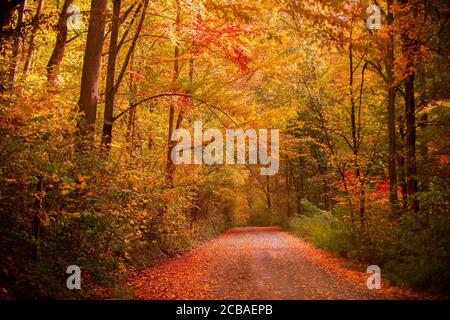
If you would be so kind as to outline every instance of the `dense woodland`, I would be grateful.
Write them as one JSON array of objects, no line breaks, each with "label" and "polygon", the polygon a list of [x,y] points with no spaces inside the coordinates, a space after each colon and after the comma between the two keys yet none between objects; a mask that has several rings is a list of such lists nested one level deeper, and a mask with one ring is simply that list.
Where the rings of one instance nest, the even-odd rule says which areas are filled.
[{"label": "dense woodland", "polygon": [[[444,0],[379,0],[381,29],[367,28],[369,0],[291,0],[1,0],[0,15],[0,298],[66,298],[133,297],[122,285],[130,273],[187,250],[233,226],[280,225],[318,246],[348,258],[357,269],[376,264],[392,283],[414,289],[448,293],[450,289],[449,149],[450,145],[450,62],[449,4]],[[175,165],[170,157],[174,142],[170,139],[174,129],[185,128],[191,131],[197,119],[210,128],[276,128],[280,130],[280,168],[277,175],[261,176],[257,165]],[[83,267],[83,290],[66,290],[66,266],[74,264]],[[79,13],[67,9],[75,5],[80,9]]]}]

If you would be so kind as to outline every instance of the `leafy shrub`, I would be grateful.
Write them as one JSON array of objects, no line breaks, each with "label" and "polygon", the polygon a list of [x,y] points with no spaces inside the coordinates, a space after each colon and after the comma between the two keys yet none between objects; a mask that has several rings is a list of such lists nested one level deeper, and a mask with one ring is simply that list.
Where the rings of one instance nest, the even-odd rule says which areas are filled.
[{"label": "leafy shrub", "polygon": [[[326,213],[306,202],[307,215],[296,216],[290,219],[289,230],[311,242],[317,247],[329,250],[343,257],[354,259],[357,265],[379,265],[386,276],[395,284],[404,285],[417,289],[448,293],[450,286],[450,276],[448,272],[450,265],[450,218],[445,207],[436,208],[424,198],[422,202],[421,213],[416,215],[407,210],[403,210],[400,214],[400,219],[396,222],[389,221],[385,210],[381,208],[373,208],[367,215],[366,222],[363,226],[359,222],[350,223],[343,218],[348,216],[347,207],[337,207],[332,217],[328,219]],[[439,200],[439,195],[427,196],[428,199]]]},{"label": "leafy shrub", "polygon": [[[69,108],[48,98],[24,104],[37,106],[24,113],[20,99],[13,96],[0,111],[0,199],[2,203],[0,210],[0,289],[12,298],[87,298],[116,296],[121,297],[129,295],[116,288],[129,269],[146,267],[155,263],[163,257],[188,249],[223,229],[226,223],[222,214],[206,214],[196,216],[192,214],[196,192],[193,187],[167,188],[164,170],[147,170],[153,167],[148,159],[136,159],[133,166],[129,165],[133,158],[121,162],[107,155],[91,141],[81,140],[76,131],[76,116]],[[66,286],[66,268],[73,264],[80,266],[82,273],[82,290],[68,290]],[[220,203],[221,194],[217,192],[211,196],[213,202]],[[34,236],[32,231],[38,225],[40,230],[39,237]]]}]

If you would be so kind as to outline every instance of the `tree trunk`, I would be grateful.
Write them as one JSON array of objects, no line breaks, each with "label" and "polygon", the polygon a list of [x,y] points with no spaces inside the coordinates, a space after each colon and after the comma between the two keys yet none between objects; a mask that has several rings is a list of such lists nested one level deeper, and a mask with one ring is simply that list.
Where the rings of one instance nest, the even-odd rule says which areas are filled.
[{"label": "tree trunk", "polygon": [[67,25],[67,21],[69,16],[67,12],[68,7],[75,1],[73,0],[65,0],[59,18],[57,28],[57,34],[55,46],[51,56],[47,65],[47,77],[48,81],[54,88],[58,88],[58,69],[62,61],[64,54],[68,31]]},{"label": "tree trunk", "polygon": [[272,205],[271,196],[270,179],[270,178],[267,174],[266,179],[267,183],[266,192],[265,192],[267,204],[267,208],[270,214],[271,212]]},{"label": "tree trunk", "polygon": [[416,196],[417,190],[416,150],[416,126],[415,109],[414,86],[415,73],[410,74],[405,81],[405,106],[406,128],[406,187],[409,200],[413,202],[410,205],[415,212],[420,208]]},{"label": "tree trunk", "polygon": [[330,183],[328,177],[328,169],[326,165],[323,174],[324,176],[323,181],[324,201],[324,209],[330,214],[332,214],[333,210],[332,199],[332,192],[330,189]]},{"label": "tree trunk", "polygon": [[[349,58],[349,90],[351,110],[350,111],[351,128],[352,144],[352,149],[354,160],[356,180],[358,183],[358,208],[359,210],[360,222],[363,223],[365,218],[365,193],[363,187],[363,183],[361,177],[361,171],[359,166],[359,162],[358,158],[359,154],[359,147],[360,133],[359,135],[360,127],[360,123],[356,124],[356,106],[353,87],[354,83],[353,55],[352,31],[350,31]],[[359,116],[361,111],[359,108]]]},{"label": "tree trunk", "polygon": [[[189,81],[191,88],[193,84],[194,68],[194,58],[192,55],[189,62]],[[180,110],[178,116],[176,124],[176,129],[180,129],[182,127],[182,123],[184,118],[184,113],[186,113],[182,110]],[[195,42],[192,43],[193,50],[195,50],[195,46],[196,46]],[[192,92],[186,92],[189,94]]]},{"label": "tree trunk", "polygon": [[[109,152],[112,139],[112,134],[113,124],[115,120],[113,115],[114,113],[114,105],[115,95],[125,75],[126,70],[130,61],[140,33],[142,29],[149,0],[144,1],[143,10],[136,31],[121,68],[117,80],[115,80],[115,67],[119,48],[118,45],[118,35],[121,21],[120,14],[120,10],[121,0],[114,0],[113,22],[109,53],[107,77],[105,106],[102,139],[102,145],[107,152]],[[136,14],[140,11],[141,5],[136,10]]]},{"label": "tree trunk", "polygon": [[[167,159],[166,170],[168,182],[169,186],[173,186],[173,177],[175,169],[174,165],[172,161],[171,156],[172,150],[174,146],[174,142],[171,139],[173,131],[174,125],[175,109],[173,104],[171,104],[169,110],[169,124],[167,142],[168,147],[167,148],[167,153],[166,157]],[[176,42],[174,52],[174,66],[173,71],[172,82],[174,85],[178,77],[179,71],[179,47]],[[176,28],[178,31],[181,18],[181,10],[180,1],[178,0],[176,2],[177,11],[176,16]]]},{"label": "tree trunk", "polygon": [[131,99],[129,100],[129,104],[131,108],[129,112],[128,121],[127,126],[126,141],[130,143],[129,146],[129,154],[131,159],[133,157],[134,145],[135,125],[136,113],[136,109],[133,105],[137,87],[136,83],[134,80],[134,54],[133,54],[130,61],[130,69],[129,84],[129,88],[131,95]]},{"label": "tree trunk", "polygon": [[32,60],[36,45],[35,43],[36,41],[36,37],[39,27],[39,22],[42,12],[44,4],[44,0],[39,0],[36,12],[33,23],[32,33],[29,41],[29,45],[23,71],[22,80],[25,81],[30,70]]},{"label": "tree trunk", "polygon": [[285,183],[287,195],[287,216],[290,217],[291,217],[292,214],[291,203],[290,199],[291,195],[290,172],[290,161],[288,157],[286,161],[285,172]]},{"label": "tree trunk", "polygon": [[[397,186],[397,176],[396,159],[397,155],[396,146],[395,121],[395,111],[396,89],[394,86],[394,75],[393,71],[394,61],[394,38],[391,34],[389,38],[389,43],[387,49],[386,64],[386,68],[388,92],[387,112],[388,118],[388,139],[389,143],[388,154],[388,171],[389,185],[390,203],[392,209],[394,212],[398,203]],[[393,16],[391,10],[393,2],[392,0],[387,0],[387,22],[390,26],[393,22]]]},{"label": "tree trunk", "polygon": [[23,40],[23,35],[22,30],[24,22],[25,15],[25,11],[27,3],[26,1],[23,1],[18,9],[18,17],[16,29],[17,34],[14,40],[12,55],[12,62],[10,67],[9,80],[10,85],[13,86],[16,78],[19,67],[19,54]]},{"label": "tree trunk", "polygon": [[100,71],[102,50],[104,38],[104,34],[106,18],[106,8],[107,0],[92,0],[85,53],[84,55],[80,94],[80,98],[78,103],[80,111],[83,113],[82,119],[78,125],[81,134],[86,135],[94,131],[94,125],[96,120],[99,76]]},{"label": "tree trunk", "polygon": [[398,173],[399,183],[399,184],[401,191],[402,200],[402,204],[404,207],[406,203],[407,193],[406,187],[405,166],[405,156],[404,152],[405,148],[405,138],[404,117],[400,116],[398,120],[399,124],[400,144],[398,149],[402,151],[397,154]]},{"label": "tree trunk", "polygon": [[[26,0],[2,0],[0,3],[1,10],[0,11],[0,56],[4,56],[6,52],[6,45],[13,33],[11,27],[13,15],[14,10],[21,4]],[[4,80],[3,75],[4,74],[0,74],[0,85],[2,84],[2,80]]]},{"label": "tree trunk", "polygon": [[108,152],[109,150],[112,139],[113,117],[113,110],[115,94],[116,90],[115,85],[115,70],[117,55],[117,47],[120,24],[120,16],[121,0],[113,0],[113,8],[112,25],[110,41],[108,61],[108,67],[107,71],[105,104],[104,117],[102,140],[102,145]]},{"label": "tree trunk", "polygon": [[42,194],[40,194],[44,192],[44,178],[40,176],[38,178],[38,182],[36,186],[36,190],[38,194],[36,201],[36,208],[34,211],[32,223],[32,233],[33,241],[31,250],[31,254],[33,262],[36,263],[38,259],[39,249],[39,245],[41,229],[41,221],[39,215],[40,211],[43,209],[43,205]]}]

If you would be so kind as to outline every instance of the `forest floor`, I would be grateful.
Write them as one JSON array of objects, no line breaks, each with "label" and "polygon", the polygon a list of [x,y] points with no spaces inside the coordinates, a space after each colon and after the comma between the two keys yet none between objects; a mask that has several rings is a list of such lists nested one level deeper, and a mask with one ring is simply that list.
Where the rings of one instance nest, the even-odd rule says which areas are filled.
[{"label": "forest floor", "polygon": [[129,284],[136,299],[304,299],[434,299],[431,295],[411,291],[390,286],[383,281],[381,290],[368,290],[365,283],[370,274],[342,267],[349,262],[337,257],[326,251],[315,248],[303,240],[276,227],[250,227],[248,228],[234,228],[226,232],[186,254],[167,261],[161,264],[144,270],[130,279]]}]

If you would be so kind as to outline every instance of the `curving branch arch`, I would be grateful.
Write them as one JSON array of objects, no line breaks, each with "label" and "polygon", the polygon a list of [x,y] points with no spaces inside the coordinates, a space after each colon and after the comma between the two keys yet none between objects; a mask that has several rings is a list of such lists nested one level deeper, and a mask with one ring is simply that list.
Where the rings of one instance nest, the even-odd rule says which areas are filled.
[{"label": "curving branch arch", "polygon": [[178,93],[163,93],[145,98],[131,105],[127,108],[119,113],[117,116],[113,117],[113,122],[114,122],[132,109],[137,107],[143,103],[151,100],[165,97],[176,96],[188,98],[197,101],[201,103],[194,107],[197,107],[203,104],[206,105],[216,118],[220,120],[227,129],[227,126],[222,122],[218,116],[212,109],[220,111],[223,114],[236,125],[237,128],[240,128],[239,124],[227,113],[219,107],[215,106],[200,98],[186,94]]}]

